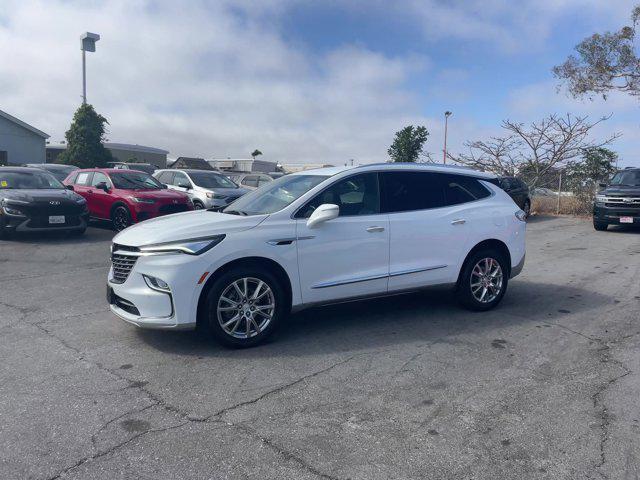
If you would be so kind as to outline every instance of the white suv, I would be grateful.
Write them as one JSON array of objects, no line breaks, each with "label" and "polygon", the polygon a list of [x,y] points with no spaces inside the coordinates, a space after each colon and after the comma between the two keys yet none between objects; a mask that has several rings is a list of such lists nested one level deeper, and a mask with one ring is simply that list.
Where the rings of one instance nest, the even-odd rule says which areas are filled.
[{"label": "white suv", "polygon": [[486,310],[498,305],[506,291],[508,280],[521,272],[525,257],[525,215],[505,192],[487,181],[489,175],[462,168],[406,164],[386,164],[344,168],[327,168],[286,175],[238,199],[221,213],[209,211],[188,212],[149,220],[126,229],[113,238],[112,265],[108,278],[108,298],[112,311],[127,322],[146,328],[173,329],[201,327],[227,346],[252,346],[264,340],[281,324],[290,311],[313,305],[414,290],[433,285],[451,284],[463,305],[474,310]]}]

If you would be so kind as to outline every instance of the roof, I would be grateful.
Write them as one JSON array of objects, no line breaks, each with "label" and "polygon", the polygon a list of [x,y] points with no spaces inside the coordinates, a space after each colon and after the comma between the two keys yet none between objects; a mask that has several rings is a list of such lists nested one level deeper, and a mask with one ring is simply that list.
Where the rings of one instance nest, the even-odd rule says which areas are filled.
[{"label": "roof", "polygon": [[108,168],[104,168],[94,167],[96,168],[79,169],[75,171],[78,172],[87,172],[98,171],[111,174],[112,173],[125,173],[137,172],[146,173],[146,172],[133,169],[120,169]]},{"label": "roof", "polygon": [[34,167],[14,166],[9,167],[5,166],[0,166],[0,172],[17,173],[26,172],[24,171],[31,172],[42,172],[41,168]]},{"label": "roof", "polygon": [[[168,155],[169,151],[157,148],[151,147],[135,144],[115,143],[111,142],[103,142],[103,145],[107,148],[113,150],[125,150],[134,152],[149,153],[164,155]],[[60,144],[50,144],[46,145],[46,148],[51,149],[63,150],[67,148],[66,144],[58,143]]]},{"label": "roof", "polygon": [[157,154],[166,155],[170,152],[169,151],[162,149],[151,147],[135,144],[117,143],[109,142],[105,142],[104,145],[107,148],[117,150],[122,150],[135,151],[145,153],[153,153]]},{"label": "roof", "polygon": [[36,128],[1,110],[0,111],[0,116],[20,126],[45,139],[49,138],[50,136],[44,132]]},{"label": "roof", "polygon": [[451,165],[446,165],[427,163],[380,163],[376,164],[368,164],[357,166],[329,167],[305,170],[289,174],[292,175],[321,175],[332,176],[347,170],[361,170],[365,171],[374,170],[401,170],[428,171],[444,173],[451,173],[479,178],[488,179],[497,177],[493,173],[482,172],[466,167]]}]

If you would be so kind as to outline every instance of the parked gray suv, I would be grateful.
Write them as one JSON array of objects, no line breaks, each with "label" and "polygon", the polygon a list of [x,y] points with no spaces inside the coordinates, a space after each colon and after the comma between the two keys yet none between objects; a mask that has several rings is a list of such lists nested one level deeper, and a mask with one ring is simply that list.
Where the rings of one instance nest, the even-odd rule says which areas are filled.
[{"label": "parked gray suv", "polygon": [[237,185],[223,174],[209,170],[183,169],[166,169],[155,171],[154,177],[169,188],[175,190],[187,193],[193,202],[195,209],[212,209],[216,210],[224,208],[229,204],[249,191],[248,189],[242,188]]}]

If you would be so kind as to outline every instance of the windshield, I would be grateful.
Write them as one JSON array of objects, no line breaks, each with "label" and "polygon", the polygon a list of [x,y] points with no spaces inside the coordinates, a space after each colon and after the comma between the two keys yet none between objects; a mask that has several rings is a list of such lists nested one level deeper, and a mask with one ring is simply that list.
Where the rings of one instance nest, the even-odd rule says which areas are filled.
[{"label": "windshield", "polygon": [[0,189],[64,189],[65,187],[54,177],[49,173],[44,171],[38,172],[27,171],[23,172],[10,171],[4,172],[0,167]]},{"label": "windshield", "polygon": [[41,167],[50,173],[57,179],[61,181],[65,180],[68,175],[73,171],[77,170],[77,167],[72,166],[56,165],[48,165]]},{"label": "windshield", "polygon": [[611,185],[632,186],[640,186],[640,171],[637,170],[633,171],[625,171],[615,174],[611,181]]},{"label": "windshield", "polygon": [[140,172],[123,170],[122,172],[113,172],[109,174],[115,188],[119,189],[140,190],[144,189],[155,190],[163,188],[162,184],[148,174]]},{"label": "windshield", "polygon": [[261,187],[238,199],[222,211],[225,213],[249,215],[269,214],[281,210],[329,177],[328,176],[314,175],[293,175],[283,177],[268,183]]},{"label": "windshield", "polygon": [[236,184],[223,175],[211,172],[190,172],[189,175],[194,183],[199,187],[211,189],[214,188],[239,188]]}]

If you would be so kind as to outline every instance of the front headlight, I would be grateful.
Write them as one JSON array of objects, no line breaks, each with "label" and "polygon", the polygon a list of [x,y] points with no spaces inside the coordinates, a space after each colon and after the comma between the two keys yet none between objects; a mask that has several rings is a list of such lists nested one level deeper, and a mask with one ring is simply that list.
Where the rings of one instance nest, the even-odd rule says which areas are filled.
[{"label": "front headlight", "polygon": [[131,200],[137,203],[154,204],[156,200],[149,198],[133,197],[129,197]]},{"label": "front headlight", "polygon": [[215,235],[217,236],[204,237],[172,242],[168,242],[155,244],[139,247],[140,251],[144,253],[160,254],[167,253],[182,253],[192,255],[199,255],[209,250],[221,242],[225,237],[225,235]]},{"label": "front headlight", "polygon": [[0,202],[0,206],[4,212],[9,215],[20,216],[25,216],[24,212],[18,208],[16,208],[16,205],[25,205],[29,203],[29,202],[19,200],[11,199],[5,199]]}]

